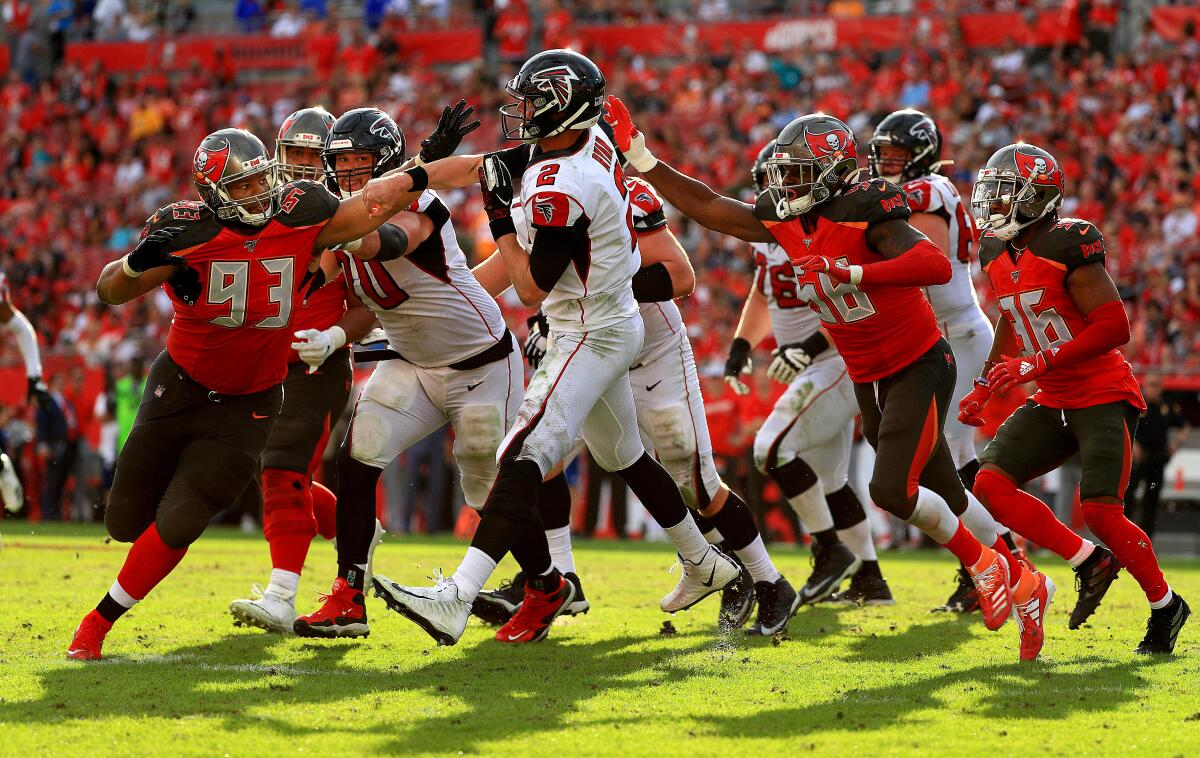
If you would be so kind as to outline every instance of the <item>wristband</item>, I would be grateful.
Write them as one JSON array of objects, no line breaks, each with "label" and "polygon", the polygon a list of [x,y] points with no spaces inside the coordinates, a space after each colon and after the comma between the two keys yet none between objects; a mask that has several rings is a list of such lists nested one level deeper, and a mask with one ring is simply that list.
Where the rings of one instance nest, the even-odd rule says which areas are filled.
[{"label": "wristband", "polygon": [[130,278],[136,279],[141,277],[144,272],[134,270],[129,263],[129,256],[127,255],[122,258],[122,268],[124,273]]},{"label": "wristband", "polygon": [[810,357],[814,359],[828,348],[830,344],[828,339],[824,332],[817,330],[811,335],[800,342],[799,345]]},{"label": "wristband", "polygon": [[858,286],[862,279],[863,273],[863,269],[862,265],[852,264],[847,267],[849,274],[850,284],[854,286]]},{"label": "wristband", "polygon": [[489,221],[489,226],[493,239],[497,241],[502,237],[508,234],[516,234],[515,225],[511,216],[503,216]]},{"label": "wristband", "polygon": [[419,165],[405,171],[404,173],[410,176],[412,183],[411,192],[421,192],[428,188],[428,175],[426,170]]},{"label": "wristband", "polygon": [[623,153],[629,164],[642,173],[652,170],[657,165],[658,160],[645,145],[644,135],[640,132],[635,132],[631,138],[629,150]]}]

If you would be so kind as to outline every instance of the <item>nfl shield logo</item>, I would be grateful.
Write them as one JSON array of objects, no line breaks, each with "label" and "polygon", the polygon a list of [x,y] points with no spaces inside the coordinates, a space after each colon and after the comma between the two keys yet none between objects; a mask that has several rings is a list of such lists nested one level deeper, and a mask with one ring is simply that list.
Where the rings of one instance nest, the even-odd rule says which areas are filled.
[{"label": "nfl shield logo", "polygon": [[156,388],[154,393],[156,397],[161,398],[165,391],[165,386],[159,384]]},{"label": "nfl shield logo", "polygon": [[1019,275],[1019,271],[1015,270],[1011,272],[1011,277],[1014,284],[1017,283]]},{"label": "nfl shield logo", "polygon": [[248,240],[244,242],[244,247],[247,251],[252,253],[258,242],[257,238],[252,240]]}]

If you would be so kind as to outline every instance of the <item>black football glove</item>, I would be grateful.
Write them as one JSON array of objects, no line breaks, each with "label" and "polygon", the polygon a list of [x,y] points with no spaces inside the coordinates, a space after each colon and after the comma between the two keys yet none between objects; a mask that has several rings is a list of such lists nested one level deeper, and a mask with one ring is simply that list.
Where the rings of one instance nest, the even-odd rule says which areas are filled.
[{"label": "black football glove", "polygon": [[151,232],[141,239],[136,247],[125,257],[129,269],[139,274],[154,268],[172,265],[186,265],[184,258],[169,253],[168,248],[172,240],[185,230],[180,226],[170,226]]},{"label": "black football glove", "polygon": [[747,340],[740,338],[735,338],[732,342],[728,358],[725,365],[724,380],[737,395],[743,396],[749,394],[751,388],[740,380],[740,375],[744,373],[750,373],[752,369],[751,346]]},{"label": "black football glove", "polygon": [[314,271],[306,271],[299,283],[296,291],[302,295],[302,301],[306,302],[316,291],[326,284],[326,275],[323,268],[319,267]]},{"label": "black football glove", "polygon": [[481,126],[480,122],[476,120],[466,123],[474,111],[474,106],[468,106],[465,100],[461,100],[452,108],[447,106],[443,111],[436,127],[421,143],[420,162],[427,163],[453,155],[464,137]]},{"label": "black football glove", "polygon": [[49,407],[52,401],[46,385],[41,376],[33,376],[28,378],[27,395],[27,400],[35,401],[39,407],[44,409]]},{"label": "black football glove", "polygon": [[537,369],[541,361],[545,357],[549,331],[549,324],[543,312],[539,311],[527,319],[528,333],[524,346],[523,353],[531,368]]},{"label": "black football glove", "polygon": [[491,221],[511,217],[511,207],[514,196],[514,189],[511,174],[504,162],[496,153],[486,155],[479,170],[481,192],[483,197],[485,211]]},{"label": "black football glove", "polygon": [[168,279],[168,283],[176,297],[189,306],[195,305],[200,296],[202,287],[198,272],[193,268],[186,265]]}]

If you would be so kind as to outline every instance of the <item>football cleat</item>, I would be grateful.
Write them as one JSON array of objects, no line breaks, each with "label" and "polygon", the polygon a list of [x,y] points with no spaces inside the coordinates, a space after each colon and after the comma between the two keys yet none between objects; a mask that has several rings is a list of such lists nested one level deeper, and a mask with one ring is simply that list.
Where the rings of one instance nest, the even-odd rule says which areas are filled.
[{"label": "football cleat", "polygon": [[1134,652],[1140,654],[1172,654],[1180,631],[1190,615],[1190,608],[1184,599],[1176,593],[1172,602],[1163,608],[1152,610],[1147,625],[1146,635]]},{"label": "football cleat", "polygon": [[376,518],[373,537],[369,547],[363,586],[364,588],[372,586],[373,566],[373,558],[376,549],[381,542],[385,530],[380,521]]},{"label": "football cleat", "polygon": [[858,571],[861,566],[861,559],[846,546],[839,542],[827,547],[815,541],[812,546],[812,557],[813,571],[799,593],[802,604],[816,603],[834,592],[839,585]]},{"label": "football cleat", "polygon": [[1044,626],[1045,616],[1054,596],[1056,588],[1052,580],[1038,572],[1033,572],[1038,584],[1030,599],[1023,603],[1013,603],[1013,615],[1019,627],[1020,653],[1020,660],[1025,661],[1036,660],[1044,644]]},{"label": "football cleat", "polygon": [[718,628],[722,631],[731,631],[741,627],[747,623],[754,608],[756,600],[755,584],[748,571],[735,556],[728,556],[738,564],[740,570],[736,579],[725,587],[722,591],[720,608],[718,616]]},{"label": "football cleat", "polygon": [[298,636],[305,637],[337,638],[344,637],[367,637],[370,633],[365,606],[364,593],[350,586],[344,578],[338,577],[334,582],[330,594],[319,594],[322,604],[318,610],[311,614],[297,617],[293,624],[293,630]]},{"label": "football cleat", "polygon": [[256,583],[252,588],[253,599],[241,599],[233,601],[230,605],[230,611],[236,626],[247,625],[273,632],[285,634],[292,633],[297,614],[295,608],[295,593],[270,587],[265,591]]},{"label": "football cleat", "polygon": [[471,610],[471,603],[461,600],[458,587],[451,578],[444,578],[439,570],[434,572],[434,587],[416,587],[402,586],[381,575],[373,576],[372,585],[376,596],[384,601],[388,609],[400,614],[417,624],[440,645],[453,646],[464,632]]},{"label": "football cleat", "polygon": [[21,482],[17,475],[15,466],[8,455],[0,452],[0,497],[3,501],[3,506],[9,511],[14,513],[19,511],[24,503],[24,490]]},{"label": "football cleat", "polygon": [[590,609],[590,604],[584,595],[581,582],[577,574],[573,572],[565,572],[563,577],[574,586],[574,596],[562,613],[562,615],[570,616],[574,616],[586,614]]},{"label": "football cleat", "polygon": [[711,594],[722,590],[739,576],[740,569],[734,562],[714,547],[710,546],[699,563],[693,563],[678,555],[678,562],[682,567],[682,574],[676,587],[660,600],[660,608],[666,613],[675,613],[691,607]]},{"label": "football cleat", "polygon": [[755,583],[758,606],[758,614],[755,622],[745,632],[749,635],[773,636],[785,631],[790,619],[801,605],[801,597],[784,577],[780,576],[775,582],[759,582]]},{"label": "football cleat", "polygon": [[956,573],[957,586],[944,605],[930,609],[934,612],[970,613],[979,609],[978,592],[970,574],[965,567],[961,565]]},{"label": "football cleat", "polygon": [[992,549],[985,547],[981,561],[985,565],[978,571],[971,571],[971,577],[977,589],[980,609],[984,618],[985,625],[990,631],[995,631],[1002,627],[1011,614],[1013,605],[1007,561]]},{"label": "football cleat", "polygon": [[1091,555],[1079,566],[1075,568],[1075,584],[1078,597],[1069,620],[1069,629],[1077,629],[1095,612],[1109,588],[1117,577],[1122,566],[1108,548],[1096,545]]},{"label": "football cleat", "polygon": [[847,590],[831,595],[824,601],[849,606],[890,606],[896,604],[887,581],[881,576],[866,576],[860,571],[851,578],[849,586]]},{"label": "football cleat", "polygon": [[510,620],[495,633],[495,640],[504,643],[521,643],[538,642],[546,637],[554,620],[563,613],[575,598],[575,584],[564,576],[560,576],[558,584],[554,589],[544,592],[539,590],[531,583],[526,583],[524,599],[520,607]]},{"label": "football cleat", "polygon": [[502,581],[498,589],[481,591],[472,603],[471,613],[486,623],[498,626],[507,623],[518,610],[525,595],[525,576],[523,571],[519,571],[512,579]]},{"label": "football cleat", "polygon": [[102,617],[97,610],[92,610],[82,620],[76,630],[66,655],[68,659],[77,660],[102,660],[102,646],[107,633],[112,629],[112,623]]}]

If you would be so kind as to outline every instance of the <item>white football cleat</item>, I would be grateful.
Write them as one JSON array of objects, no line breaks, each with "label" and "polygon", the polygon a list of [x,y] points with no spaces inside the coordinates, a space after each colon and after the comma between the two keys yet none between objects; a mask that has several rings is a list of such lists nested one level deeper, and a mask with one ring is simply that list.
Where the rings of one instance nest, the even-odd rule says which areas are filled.
[{"label": "white football cleat", "polygon": [[265,591],[256,583],[252,588],[253,599],[241,599],[233,601],[229,607],[236,626],[244,624],[276,633],[289,634],[293,633],[293,624],[297,616],[295,605],[295,592],[289,593],[270,587]]},{"label": "white football cleat", "polygon": [[682,567],[682,575],[675,589],[660,601],[660,607],[664,612],[673,613],[687,609],[699,602],[709,595],[722,590],[739,576],[741,570],[737,564],[711,545],[703,558],[697,565],[678,555],[678,562]]},{"label": "white football cleat", "polygon": [[7,454],[0,453],[0,463],[3,467],[0,471],[0,497],[3,501],[5,508],[10,512],[17,513],[24,505],[24,491],[23,486],[17,475],[15,466]]},{"label": "white football cleat", "polygon": [[460,599],[458,588],[452,579],[443,578],[439,572],[435,572],[436,585],[432,587],[412,587],[402,586],[381,575],[376,575],[371,582],[377,597],[383,600],[388,608],[412,620],[441,645],[453,646],[464,632],[471,610],[471,604]]}]

